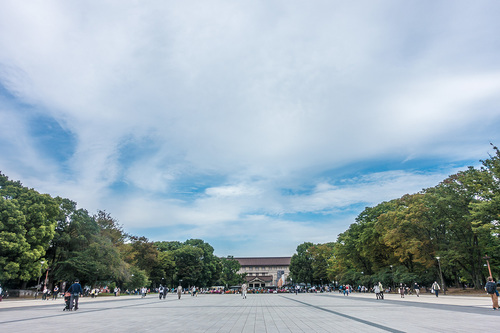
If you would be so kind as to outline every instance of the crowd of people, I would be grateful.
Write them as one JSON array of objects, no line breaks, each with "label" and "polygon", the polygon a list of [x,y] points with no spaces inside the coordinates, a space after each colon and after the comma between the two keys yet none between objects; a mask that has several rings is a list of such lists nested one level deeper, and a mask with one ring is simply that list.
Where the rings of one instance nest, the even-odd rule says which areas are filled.
[{"label": "crowd of people", "polygon": [[[279,290],[280,292],[297,293],[313,293],[334,292],[336,289],[341,295],[348,296],[353,292],[364,293],[374,293],[377,299],[384,299],[384,293],[390,293],[393,291],[391,287],[384,288],[381,282],[377,282],[371,288],[359,284],[357,288],[353,288],[350,284],[337,285],[339,286],[330,285],[306,287],[301,285],[289,286]],[[51,290],[44,286],[42,296],[42,300],[57,299],[59,294],[63,295],[66,303],[65,310],[78,310],[78,301],[80,296],[90,296],[93,298],[103,292],[110,293],[107,287],[91,289],[87,287],[83,289],[78,280],[76,280],[61,294],[58,285]],[[226,293],[224,287],[208,288],[199,288],[192,286],[188,288],[184,288],[180,285],[176,288],[170,288],[161,285],[157,288],[153,288],[153,292],[158,293],[160,299],[166,299],[168,292],[176,293],[180,300],[182,294],[189,294],[194,297],[198,297],[198,293]],[[403,283],[399,283],[398,291],[401,298],[414,293],[418,298],[422,288],[438,297],[441,289],[442,288],[436,280],[430,288],[422,287],[415,281],[411,287]],[[499,309],[497,284],[490,275],[485,286],[485,290],[492,300],[493,311]],[[248,293],[274,293],[279,292],[275,289],[267,288],[248,288],[247,284],[243,284],[242,286],[236,289],[230,289],[230,293],[240,293],[245,300]],[[144,287],[132,291],[126,290],[125,294],[140,294],[141,298],[145,298],[152,290]],[[115,296],[119,296],[121,291],[119,287],[115,287],[113,291]],[[0,301],[2,301],[3,290],[0,283]]]}]

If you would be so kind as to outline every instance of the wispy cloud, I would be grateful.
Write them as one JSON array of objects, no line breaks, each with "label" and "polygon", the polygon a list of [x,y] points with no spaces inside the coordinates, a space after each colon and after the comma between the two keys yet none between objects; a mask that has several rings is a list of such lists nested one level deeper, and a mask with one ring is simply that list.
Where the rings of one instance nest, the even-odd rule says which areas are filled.
[{"label": "wispy cloud", "polygon": [[[89,210],[106,209],[129,229],[154,239],[201,237],[212,242],[219,254],[288,254],[304,240],[332,241],[354,218],[361,208],[436,184],[449,174],[488,155],[489,141],[499,141],[500,50],[496,34],[500,26],[496,13],[500,7],[497,1],[436,3],[377,1],[341,2],[256,1],[229,2],[170,1],[89,1],[77,4],[54,0],[41,2],[2,1],[0,8],[0,171],[41,191],[70,198]],[[288,237],[275,237],[284,231]]]}]

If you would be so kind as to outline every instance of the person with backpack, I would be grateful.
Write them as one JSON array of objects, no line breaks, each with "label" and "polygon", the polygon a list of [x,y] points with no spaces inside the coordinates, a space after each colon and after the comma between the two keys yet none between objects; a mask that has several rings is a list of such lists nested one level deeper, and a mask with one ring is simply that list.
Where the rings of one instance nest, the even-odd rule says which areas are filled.
[{"label": "person with backpack", "polygon": [[488,281],[485,286],[485,289],[487,293],[491,296],[493,305],[493,310],[497,310],[499,309],[498,296],[498,292],[496,287],[496,283],[491,276],[489,278],[488,276]]},{"label": "person with backpack", "polygon": [[436,280],[432,285],[432,290],[436,297],[438,297],[440,288],[440,287]]}]

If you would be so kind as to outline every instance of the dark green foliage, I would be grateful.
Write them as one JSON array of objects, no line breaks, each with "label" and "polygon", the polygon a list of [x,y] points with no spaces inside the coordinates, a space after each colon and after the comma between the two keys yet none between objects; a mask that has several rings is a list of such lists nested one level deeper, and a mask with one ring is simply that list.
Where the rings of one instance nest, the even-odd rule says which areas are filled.
[{"label": "dark green foliage", "polygon": [[312,258],[311,254],[309,250],[313,245],[313,243],[306,242],[297,246],[297,253],[292,256],[290,266],[290,273],[295,282],[314,283],[313,277]]},{"label": "dark green foliage", "polygon": [[222,266],[222,271],[220,279],[217,283],[217,285],[226,286],[230,287],[233,286],[241,285],[245,280],[246,273],[240,274],[237,272],[240,270],[241,266],[239,262],[235,260],[233,256],[229,256],[226,258],[220,258]]}]

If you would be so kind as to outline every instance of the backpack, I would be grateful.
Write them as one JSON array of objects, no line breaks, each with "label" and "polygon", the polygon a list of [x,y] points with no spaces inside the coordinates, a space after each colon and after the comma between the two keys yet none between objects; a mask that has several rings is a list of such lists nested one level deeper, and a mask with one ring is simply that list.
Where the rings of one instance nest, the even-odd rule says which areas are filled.
[{"label": "backpack", "polygon": [[488,294],[494,294],[495,292],[495,284],[491,282],[488,282],[486,285],[486,290]]}]

